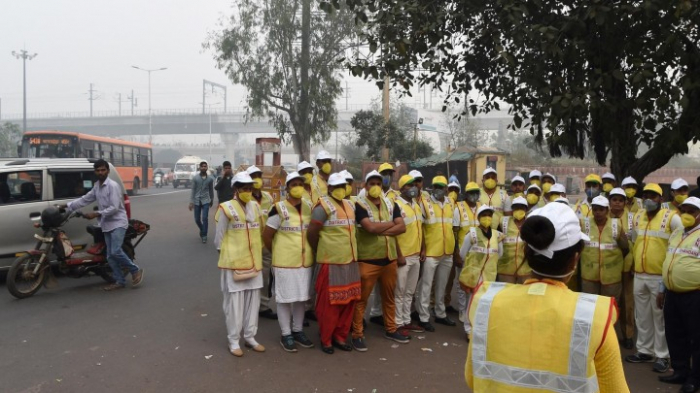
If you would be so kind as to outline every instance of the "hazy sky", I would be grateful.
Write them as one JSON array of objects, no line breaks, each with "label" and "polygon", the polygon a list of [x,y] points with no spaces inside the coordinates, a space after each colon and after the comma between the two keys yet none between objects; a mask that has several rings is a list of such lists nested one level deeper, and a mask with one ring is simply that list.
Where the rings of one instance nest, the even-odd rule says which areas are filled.
[{"label": "hazy sky", "polygon": [[[202,100],[202,78],[229,86],[228,97],[229,108],[243,105],[244,90],[239,86],[232,86],[222,71],[217,69],[210,53],[202,51],[202,45],[209,31],[216,28],[221,17],[230,15],[231,0],[188,1],[184,0],[125,0],[115,1],[93,0],[0,0],[3,18],[0,27],[0,96],[2,107],[2,118],[22,112],[22,61],[14,58],[10,52],[24,48],[39,55],[27,63],[28,113],[88,112],[89,108],[88,94],[89,84],[93,83],[99,99],[93,102],[94,111],[118,111],[117,92],[125,101],[133,88],[140,109],[147,109],[148,92],[147,73],[133,69],[131,64],[146,68],[168,67],[166,71],[152,72],[152,109],[198,108]],[[372,83],[353,79],[350,83],[350,101],[359,104],[365,104],[380,93]],[[122,112],[127,113],[130,109],[130,103],[122,102]],[[212,97],[212,102],[223,100]]]}]

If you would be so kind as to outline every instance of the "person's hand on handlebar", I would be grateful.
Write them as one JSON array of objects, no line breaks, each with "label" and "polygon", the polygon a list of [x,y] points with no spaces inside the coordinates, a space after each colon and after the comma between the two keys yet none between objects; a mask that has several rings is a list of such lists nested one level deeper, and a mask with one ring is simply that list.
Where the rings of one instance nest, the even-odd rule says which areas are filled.
[{"label": "person's hand on handlebar", "polygon": [[99,213],[95,212],[91,212],[89,213],[82,213],[80,214],[83,218],[88,219],[93,219],[99,217]]}]

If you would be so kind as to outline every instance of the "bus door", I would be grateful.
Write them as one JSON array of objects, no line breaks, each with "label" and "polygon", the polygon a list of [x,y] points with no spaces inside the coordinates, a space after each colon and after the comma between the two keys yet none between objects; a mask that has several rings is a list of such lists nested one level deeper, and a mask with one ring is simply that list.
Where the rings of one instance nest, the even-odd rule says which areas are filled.
[{"label": "bus door", "polygon": [[[142,177],[140,178],[142,179],[141,186],[143,188],[148,188],[149,184],[149,169],[150,163],[149,156],[146,151],[142,151],[141,158]],[[147,154],[142,154],[145,153]]]}]

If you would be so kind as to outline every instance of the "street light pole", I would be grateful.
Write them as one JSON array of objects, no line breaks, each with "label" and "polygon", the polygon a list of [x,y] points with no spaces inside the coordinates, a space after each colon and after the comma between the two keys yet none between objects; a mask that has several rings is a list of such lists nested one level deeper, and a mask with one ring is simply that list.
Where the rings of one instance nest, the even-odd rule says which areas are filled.
[{"label": "street light pole", "polygon": [[149,144],[152,144],[152,121],[151,100],[151,72],[166,70],[168,68],[166,67],[154,69],[147,69],[141,68],[137,66],[132,65],[131,67],[148,73],[148,106],[149,128]]},{"label": "street light pole", "polygon": [[26,61],[32,59],[38,55],[36,53],[30,54],[24,49],[17,52],[12,50],[12,55],[18,59],[22,58],[23,62],[23,132],[27,132],[27,116],[26,93]]}]

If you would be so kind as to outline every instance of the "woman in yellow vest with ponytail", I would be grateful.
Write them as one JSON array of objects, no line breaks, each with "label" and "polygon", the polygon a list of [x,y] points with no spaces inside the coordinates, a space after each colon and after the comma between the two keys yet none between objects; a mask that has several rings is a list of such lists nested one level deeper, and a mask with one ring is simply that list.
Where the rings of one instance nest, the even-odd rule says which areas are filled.
[{"label": "woman in yellow vest with ponytail", "polygon": [[224,295],[223,307],[228,331],[229,350],[236,357],[244,356],[240,346],[240,333],[242,329],[246,346],[257,352],[264,352],[265,348],[255,340],[258,323],[258,313],[260,305],[260,290],[263,285],[261,272],[262,268],[262,247],[261,232],[262,216],[259,206],[252,198],[253,180],[246,172],[240,172],[233,177],[234,199],[220,204],[218,218],[215,244],[220,253],[218,266],[221,270],[221,288]]},{"label": "woman in yellow vest with ponytail", "polygon": [[278,202],[271,208],[263,234],[263,240],[266,246],[272,253],[272,271],[275,278],[274,293],[277,305],[278,320],[282,333],[280,344],[286,352],[297,352],[297,344],[305,348],[313,348],[313,344],[306,336],[303,331],[303,323],[305,308],[305,303],[310,297],[309,289],[312,276],[313,252],[308,242],[306,234],[311,217],[311,204],[309,200],[303,199],[304,187],[303,177],[297,172],[291,172],[286,179],[286,188],[287,200]]},{"label": "woman in yellow vest with ponytail", "polygon": [[515,283],[521,284],[530,278],[531,270],[524,257],[524,252],[525,244],[520,235],[521,228],[527,214],[528,206],[527,200],[523,197],[517,197],[512,201],[513,217],[504,216],[500,225],[500,229],[504,236],[503,241],[503,254],[499,260],[498,265],[498,281],[502,282]]},{"label": "woman in yellow vest with ponytail", "polygon": [[469,309],[469,317],[473,324],[473,333],[469,346],[465,372],[466,381],[475,393],[538,392],[579,392],[624,393],[630,392],[625,379],[615,332],[613,326],[617,315],[612,299],[598,295],[574,293],[565,286],[574,270],[583,247],[583,240],[589,240],[581,231],[579,221],[572,209],[561,203],[550,203],[530,214],[521,228],[521,236],[528,245],[525,250],[527,260],[533,271],[533,278],[520,285],[485,281],[476,290]]}]

